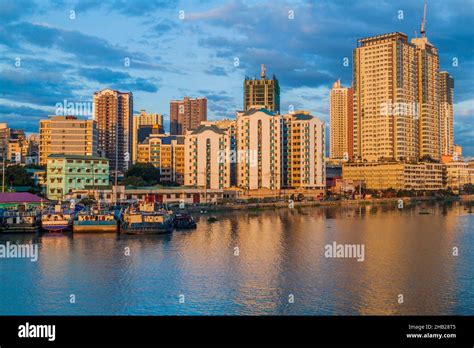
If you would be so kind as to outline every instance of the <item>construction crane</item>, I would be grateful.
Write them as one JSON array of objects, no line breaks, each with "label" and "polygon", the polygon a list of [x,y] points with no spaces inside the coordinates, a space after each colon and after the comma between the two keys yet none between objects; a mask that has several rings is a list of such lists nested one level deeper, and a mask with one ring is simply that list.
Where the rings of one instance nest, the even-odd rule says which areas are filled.
[{"label": "construction crane", "polygon": [[424,13],[423,18],[421,24],[421,28],[420,33],[423,38],[425,37],[425,28],[426,20],[427,4],[426,0],[424,2]]}]

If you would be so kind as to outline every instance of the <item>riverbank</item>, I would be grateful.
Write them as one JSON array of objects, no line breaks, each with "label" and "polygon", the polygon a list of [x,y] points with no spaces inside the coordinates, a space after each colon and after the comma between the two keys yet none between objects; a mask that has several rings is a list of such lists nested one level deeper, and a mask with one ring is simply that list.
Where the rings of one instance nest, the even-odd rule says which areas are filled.
[{"label": "riverbank", "polygon": [[[382,205],[387,204],[398,205],[400,199],[402,199],[405,205],[420,202],[452,202],[461,200],[462,201],[474,201],[474,195],[468,195],[470,196],[438,197],[405,197],[360,199],[358,200],[346,200],[324,201],[304,201],[300,202],[294,201],[291,207],[296,208],[326,206],[343,206],[374,205]],[[273,209],[290,208],[290,201],[279,201],[277,202],[243,203],[228,203],[201,205],[197,205],[193,206],[187,205],[186,210],[193,212],[198,212],[205,211],[209,212],[243,210],[260,210]],[[176,206],[170,208],[174,211],[179,211],[180,207]]]}]

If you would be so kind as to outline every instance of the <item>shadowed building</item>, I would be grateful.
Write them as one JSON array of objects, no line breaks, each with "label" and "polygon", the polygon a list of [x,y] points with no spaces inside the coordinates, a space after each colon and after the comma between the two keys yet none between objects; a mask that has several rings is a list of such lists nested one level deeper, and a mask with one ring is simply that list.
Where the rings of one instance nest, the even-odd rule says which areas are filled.
[{"label": "shadowed building", "polygon": [[170,102],[170,135],[182,135],[186,134],[186,131],[194,129],[198,127],[201,121],[207,121],[207,98],[197,98],[193,99],[186,96],[183,100],[174,100]]},{"label": "shadowed building", "polygon": [[125,93],[110,89],[106,89],[94,93],[93,98],[93,105],[94,109],[93,114],[94,119],[97,123],[98,135],[98,148],[110,162],[110,169],[113,173],[115,170],[122,171],[126,171],[130,163],[132,155],[132,127],[133,105],[133,95],[130,91]]}]

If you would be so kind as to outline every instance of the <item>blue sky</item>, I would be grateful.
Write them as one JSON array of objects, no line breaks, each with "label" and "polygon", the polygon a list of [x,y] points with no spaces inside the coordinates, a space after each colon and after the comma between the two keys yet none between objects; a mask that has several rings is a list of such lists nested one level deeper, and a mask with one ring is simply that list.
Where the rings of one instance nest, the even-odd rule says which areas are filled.
[{"label": "blue sky", "polygon": [[[295,109],[306,109],[327,122],[328,116],[328,90],[338,77],[345,86],[351,83],[352,65],[344,66],[344,58],[350,59],[358,38],[397,31],[405,32],[411,38],[419,30],[423,7],[423,0],[362,0],[264,1],[222,0],[218,1],[90,0],[0,0],[0,121],[29,132],[37,131],[39,119],[54,113],[54,106],[66,99],[73,102],[91,101],[93,92],[106,87],[133,92],[135,108],[164,114],[168,128],[169,100],[181,98],[186,95],[193,97],[204,96],[208,98],[208,119],[235,118],[235,110],[242,108],[242,84],[245,76],[258,76],[261,63],[265,63],[269,74],[276,74],[281,84],[281,109],[285,113],[292,104]],[[455,142],[463,146],[465,155],[474,156],[474,0],[428,0],[427,37],[440,50],[441,70],[448,70],[455,78]],[[15,66],[16,58],[20,58],[21,66]],[[124,63],[127,58],[131,61],[128,67]],[[72,9],[76,18],[70,18]],[[459,65],[452,66],[456,58]]]}]

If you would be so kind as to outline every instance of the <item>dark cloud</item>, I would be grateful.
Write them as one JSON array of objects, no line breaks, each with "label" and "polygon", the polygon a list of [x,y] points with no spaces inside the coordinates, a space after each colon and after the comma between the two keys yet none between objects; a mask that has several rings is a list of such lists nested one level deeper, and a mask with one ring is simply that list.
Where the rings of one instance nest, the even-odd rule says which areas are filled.
[{"label": "dark cloud", "polygon": [[46,106],[53,106],[57,103],[65,99],[70,99],[76,94],[75,91],[83,87],[70,81],[60,73],[54,71],[46,72],[37,71],[34,75],[26,69],[16,68],[18,69],[5,69],[0,72],[0,98],[9,99],[16,102],[22,102]]},{"label": "dark cloud", "polygon": [[18,106],[10,104],[0,104],[0,122],[7,122],[10,127],[21,128],[28,132],[38,132],[38,123],[40,119],[45,118],[50,114],[52,114],[53,110],[52,107],[49,112],[41,109],[38,109],[25,106]]}]

